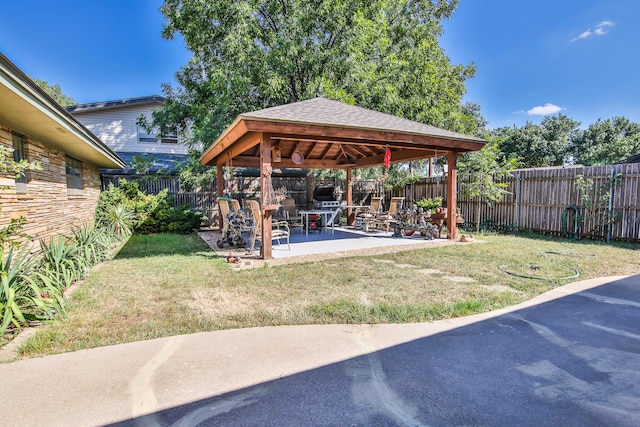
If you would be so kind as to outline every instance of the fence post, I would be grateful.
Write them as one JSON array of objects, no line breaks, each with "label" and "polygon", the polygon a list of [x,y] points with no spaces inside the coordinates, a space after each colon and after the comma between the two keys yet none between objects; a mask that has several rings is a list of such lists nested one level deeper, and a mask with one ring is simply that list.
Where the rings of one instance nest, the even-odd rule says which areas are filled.
[{"label": "fence post", "polygon": [[612,223],[613,211],[613,205],[615,186],[615,178],[616,174],[615,172],[615,168],[612,168],[610,176],[610,185],[608,206],[607,229],[607,233],[606,242],[610,244]]},{"label": "fence post", "polygon": [[521,181],[521,177],[520,172],[516,172],[515,176],[516,180],[515,185],[515,207],[514,205],[515,212],[514,219],[515,223],[516,231],[519,231],[520,225],[519,223],[520,219],[520,203]]}]

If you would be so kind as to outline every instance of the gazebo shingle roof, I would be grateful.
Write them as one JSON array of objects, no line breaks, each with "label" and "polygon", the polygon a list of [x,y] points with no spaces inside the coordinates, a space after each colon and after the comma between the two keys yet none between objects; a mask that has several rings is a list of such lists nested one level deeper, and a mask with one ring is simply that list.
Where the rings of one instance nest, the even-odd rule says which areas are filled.
[{"label": "gazebo shingle roof", "polygon": [[485,142],[479,139],[433,126],[360,107],[324,98],[319,97],[313,99],[277,106],[242,114],[238,117],[245,119],[266,120],[284,122],[301,123],[325,126],[333,126],[377,130],[434,136],[453,139],[477,141]]},{"label": "gazebo shingle roof", "polygon": [[[383,164],[386,148],[392,152],[392,163],[435,157],[447,152],[462,153],[481,149],[487,141],[473,137],[383,113],[323,98],[322,97],[240,114],[233,122],[203,154],[200,159],[201,163],[211,165],[232,163],[237,166],[250,167],[260,167],[260,140],[267,134],[281,155],[280,167],[292,167],[341,169],[367,167]],[[303,153],[304,164],[297,164],[292,161],[293,152]]]}]

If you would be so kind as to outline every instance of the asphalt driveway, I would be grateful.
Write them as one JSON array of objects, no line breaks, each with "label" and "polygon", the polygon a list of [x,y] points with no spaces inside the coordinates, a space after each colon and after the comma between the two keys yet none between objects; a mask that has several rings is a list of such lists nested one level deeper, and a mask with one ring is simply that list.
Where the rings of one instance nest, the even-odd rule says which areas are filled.
[{"label": "asphalt driveway", "polygon": [[[452,425],[587,426],[640,425],[640,275],[606,281],[591,281],[558,289],[527,304],[498,312],[432,324],[405,325],[294,327],[231,331],[115,346],[109,359],[106,349],[87,350],[81,358],[99,371],[94,374],[104,382],[91,398],[78,394],[78,402],[68,401],[59,414],[49,413],[49,425],[93,425],[116,421],[116,425],[316,426],[371,425],[448,426]],[[25,373],[21,381],[36,381],[40,369],[46,369],[46,360],[51,373],[66,362],[68,381],[86,389],[88,385],[76,375],[86,375],[72,354],[0,365],[0,375],[12,382],[7,367],[32,369],[33,379]],[[2,404],[14,417],[4,411],[0,418],[3,425],[36,425],[43,419],[25,414],[27,405],[20,405],[11,398]],[[112,358],[131,357],[117,372]],[[114,373],[108,378],[109,362]]]}]

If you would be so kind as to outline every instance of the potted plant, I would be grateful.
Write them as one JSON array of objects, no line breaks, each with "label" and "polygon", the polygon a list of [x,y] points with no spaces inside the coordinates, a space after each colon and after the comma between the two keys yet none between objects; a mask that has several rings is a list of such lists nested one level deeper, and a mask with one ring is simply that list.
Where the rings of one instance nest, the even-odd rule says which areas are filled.
[{"label": "potted plant", "polygon": [[424,198],[415,203],[417,206],[423,208],[427,215],[432,214],[439,208],[442,206],[443,198],[441,197],[436,197],[434,198]]}]

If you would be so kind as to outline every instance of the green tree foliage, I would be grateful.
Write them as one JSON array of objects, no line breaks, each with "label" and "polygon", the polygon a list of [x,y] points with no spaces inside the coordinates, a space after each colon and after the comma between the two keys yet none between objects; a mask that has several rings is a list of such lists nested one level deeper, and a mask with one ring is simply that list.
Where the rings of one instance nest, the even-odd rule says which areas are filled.
[{"label": "green tree foliage", "polygon": [[[499,162],[499,149],[497,143],[489,143],[482,150],[475,152],[467,153],[461,156],[458,165],[462,183],[462,192],[468,197],[478,197],[487,202],[490,206],[494,203],[500,201],[507,192],[506,188],[508,184],[497,181],[509,175],[509,171],[515,167],[516,161],[510,160],[503,162]],[[476,230],[478,233],[480,222],[481,204],[478,202],[476,213]]]},{"label": "green tree foliage", "polygon": [[603,165],[616,163],[640,152],[640,125],[623,117],[613,117],[615,118],[605,120],[599,119],[594,123],[589,126],[587,130],[578,135],[573,142],[572,152],[576,162],[585,165]]},{"label": "green tree foliage", "polygon": [[188,161],[180,166],[179,177],[181,188],[186,191],[199,191],[200,189],[207,188],[216,180],[216,168],[212,167],[204,166],[199,162],[200,152],[196,150],[192,149],[189,152]]},{"label": "green tree foliage", "polygon": [[178,87],[163,86],[166,99],[164,107],[153,115],[154,126],[177,125],[181,132],[190,128],[189,143],[208,146],[239,113],[311,98],[319,95],[461,132],[473,133],[477,121],[461,103],[465,90],[465,81],[476,73],[473,65],[453,65],[438,44],[438,36],[442,33],[441,20],[450,17],[457,5],[458,0],[237,0],[166,0],[161,10],[167,20],[162,36],[169,38],[180,32],[193,56],[177,74]]},{"label": "green tree foliage", "polygon": [[32,79],[35,83],[57,102],[59,104],[64,107],[74,105],[75,101],[70,97],[64,94],[61,88],[58,84],[54,85],[49,85],[46,81],[38,79]]},{"label": "green tree foliage", "polygon": [[521,128],[513,127],[505,127],[496,129],[491,132],[492,138],[497,141],[500,152],[499,159],[504,160],[517,159],[522,167],[542,167],[563,165],[570,155],[572,141],[579,133],[578,127],[580,123],[571,119],[567,115],[561,114],[545,117],[539,125],[528,122]]}]

